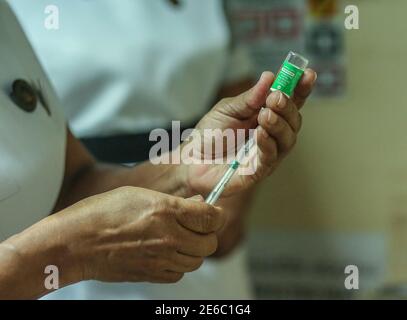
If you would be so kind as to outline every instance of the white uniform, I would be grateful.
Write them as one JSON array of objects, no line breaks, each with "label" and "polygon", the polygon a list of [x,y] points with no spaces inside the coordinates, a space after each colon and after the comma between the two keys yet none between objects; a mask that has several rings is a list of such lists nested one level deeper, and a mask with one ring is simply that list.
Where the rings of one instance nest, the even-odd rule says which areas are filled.
[{"label": "white uniform", "polygon": [[[189,123],[197,119],[208,110],[217,91],[222,84],[251,75],[251,64],[244,51],[239,49],[231,51],[230,45],[231,38],[221,0],[183,0],[179,8],[173,7],[168,0],[99,0],[95,1],[75,0],[53,0],[52,4],[59,7],[60,29],[55,31],[47,30],[44,26],[44,10],[50,2],[46,0],[27,1],[23,0],[12,0],[13,5],[57,91],[65,106],[65,111],[73,131],[79,137],[95,137],[143,132],[159,127],[167,127],[171,120],[178,120]],[[195,299],[214,298],[251,298],[251,292],[245,265],[244,250],[238,250],[234,255],[220,262],[207,261],[200,270],[185,276],[181,282],[173,285],[133,284],[109,284],[94,282],[87,282],[64,289],[49,296],[49,298],[104,299],[134,299],[151,298],[174,299],[191,298]]]},{"label": "white uniform", "polygon": [[[57,199],[62,182],[64,171],[65,148],[66,138],[66,125],[56,96],[14,16],[5,1],[0,1],[0,127],[0,242],[9,237],[24,230],[29,226],[49,215]],[[45,107],[39,101],[35,111],[31,113],[25,111],[10,99],[11,85],[17,79],[22,79],[30,83],[40,84],[42,91],[51,112],[49,116]]]},{"label": "white uniform", "polygon": [[[247,56],[243,50],[230,51],[230,33],[221,0],[182,0],[180,8],[176,8],[166,0],[53,0],[37,0],[33,1],[13,0],[11,2],[54,85],[66,108],[65,112],[74,134],[82,138],[143,132],[159,127],[167,127],[171,120],[178,120],[187,124],[200,118],[208,110],[220,85],[226,81],[232,81],[250,74],[252,67]],[[44,26],[44,9],[51,3],[59,8],[60,30],[49,31]]]}]

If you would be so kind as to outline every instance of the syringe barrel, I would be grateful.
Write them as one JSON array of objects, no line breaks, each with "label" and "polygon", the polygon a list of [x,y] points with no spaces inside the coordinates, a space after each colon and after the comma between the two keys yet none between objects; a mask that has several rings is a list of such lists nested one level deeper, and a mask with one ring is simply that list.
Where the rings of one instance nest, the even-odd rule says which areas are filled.
[{"label": "syringe barrel", "polygon": [[229,182],[237,170],[239,163],[235,160],[229,167],[218,183],[206,199],[205,202],[212,205],[217,201],[223,192],[226,186]]}]

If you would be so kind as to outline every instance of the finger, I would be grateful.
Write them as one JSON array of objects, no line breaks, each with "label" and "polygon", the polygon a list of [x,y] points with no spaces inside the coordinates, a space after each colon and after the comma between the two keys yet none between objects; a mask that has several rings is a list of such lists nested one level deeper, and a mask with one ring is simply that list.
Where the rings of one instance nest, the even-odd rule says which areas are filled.
[{"label": "finger", "polygon": [[154,274],[150,276],[150,278],[146,281],[153,283],[174,283],[179,281],[183,278],[184,274],[185,273],[176,272],[168,270],[166,270]]},{"label": "finger", "polygon": [[283,94],[279,91],[274,91],[268,98],[265,106],[271,109],[285,119],[295,133],[298,133],[301,127],[301,117],[297,108],[293,101],[289,99]]},{"label": "finger", "polygon": [[177,209],[175,213],[177,221],[181,225],[185,228],[198,233],[206,234],[218,231],[223,225],[226,217],[223,213],[221,208],[212,206],[208,204],[199,201],[193,200],[182,200],[181,205]]},{"label": "finger", "polygon": [[258,120],[260,126],[263,127],[270,136],[274,138],[277,143],[279,155],[283,155],[289,151],[294,145],[296,141],[296,135],[284,118],[283,118],[269,108],[264,108],[259,115]]},{"label": "finger", "polygon": [[260,163],[264,168],[265,166],[268,172],[278,160],[278,151],[277,142],[269,135],[265,129],[260,126],[261,127],[256,128],[257,132],[258,157]]},{"label": "finger", "polygon": [[190,256],[176,252],[172,257],[170,262],[171,266],[169,270],[182,273],[191,272],[192,272],[200,268],[204,261],[203,257],[198,257]]},{"label": "finger", "polygon": [[236,97],[223,99],[216,107],[218,111],[240,120],[245,120],[251,117],[258,112],[261,107],[265,104],[271,86],[275,78],[273,73],[268,71],[264,71],[261,76],[257,83],[250,89]]},{"label": "finger", "polygon": [[215,233],[207,234],[198,234],[184,228],[180,227],[178,231],[177,236],[178,242],[176,246],[176,250],[178,253],[194,257],[206,257],[211,255],[216,252],[218,244],[218,240]]},{"label": "finger", "polygon": [[256,130],[256,151],[249,160],[249,163],[252,174],[248,175],[249,182],[256,183],[261,180],[265,177],[271,174],[278,160],[278,151],[277,144],[273,138],[269,136],[267,132],[260,126]]},{"label": "finger", "polygon": [[198,195],[200,194],[196,195],[192,197],[188,198],[188,200],[190,200],[200,202],[204,202],[204,197],[203,199],[202,195]]},{"label": "finger", "polygon": [[303,106],[306,100],[311,93],[315,83],[317,79],[317,74],[314,70],[310,69],[306,69],[294,92],[292,99],[294,103],[297,107],[299,109]]},{"label": "finger", "polygon": [[270,88],[275,78],[274,74],[270,71],[266,71],[262,73],[262,74],[259,80],[254,87],[245,92],[238,96],[241,99],[243,106],[253,110],[258,111],[264,104],[270,91]]}]

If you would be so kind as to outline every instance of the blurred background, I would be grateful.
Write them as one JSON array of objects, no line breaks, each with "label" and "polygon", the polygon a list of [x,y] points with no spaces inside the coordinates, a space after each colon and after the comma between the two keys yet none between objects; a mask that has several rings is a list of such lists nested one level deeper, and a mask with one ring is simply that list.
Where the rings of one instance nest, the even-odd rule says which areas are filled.
[{"label": "blurred background", "polygon": [[[310,66],[318,72],[317,88],[303,111],[304,124],[297,146],[272,177],[259,188],[250,211],[247,257],[250,283],[255,299],[290,299],[305,298],[316,299],[407,298],[407,137],[406,133],[407,99],[405,84],[407,47],[405,14],[407,10],[407,1],[401,0],[225,0],[225,6],[233,41],[250,54],[252,72],[257,76],[263,70],[277,71],[289,50],[297,51],[310,59]],[[125,43],[126,39],[110,44],[96,56],[83,54],[75,45],[74,38],[66,33],[64,50],[58,45],[52,46],[46,41],[59,42],[61,33],[46,37],[42,25],[43,11],[28,10],[27,1],[15,0],[15,7],[42,61],[67,108],[66,112],[74,131],[91,149],[101,141],[91,138],[96,135],[126,133],[125,127],[148,129],[167,125],[173,118],[188,125],[204,113],[217,95],[211,73],[224,68],[210,54],[201,66],[193,59],[182,58],[182,54],[194,50],[205,55],[199,46],[206,41],[215,47],[225,39],[223,28],[213,24],[203,34],[188,45],[183,46],[182,37],[179,42],[167,43],[165,49],[131,56],[137,73],[162,66],[163,74],[146,72],[135,83],[133,91],[128,95],[126,86],[113,87],[118,107],[126,102],[148,106],[142,118],[138,109],[135,113],[140,123],[129,122],[122,115],[131,116],[129,109],[113,122],[111,114],[91,113],[94,103],[99,107],[106,101],[110,69],[97,75],[99,59],[105,65],[119,67],[125,56],[115,55],[114,46]],[[248,77],[249,64],[240,52],[231,56],[227,74],[239,73],[240,78]],[[211,279],[222,288],[222,282],[231,284],[230,292],[237,292],[240,278],[229,271],[229,265],[223,265],[223,275]],[[359,270],[359,290],[349,290],[344,287],[346,265],[356,265]],[[347,30],[344,25],[347,5],[356,5],[359,11],[359,30]],[[146,10],[142,12],[149,26],[141,29],[138,45],[123,50],[145,45],[144,31],[159,26]],[[190,297],[213,297],[217,294],[192,285],[183,289]],[[70,29],[64,12],[69,12],[69,5],[61,0],[61,32]],[[165,59],[170,57],[186,70],[171,79],[171,64]],[[153,46],[160,49],[159,41],[172,38],[165,31],[154,32]],[[119,24],[113,24],[106,15],[106,31],[98,31],[101,37],[108,37]],[[200,96],[183,97],[178,101],[171,95],[178,87],[181,92],[199,92]],[[184,118],[176,116],[182,103],[190,112]],[[86,71],[97,80],[94,85],[79,85],[87,80]],[[174,105],[159,109],[160,103],[169,103],[167,97],[174,98]],[[166,1],[180,7],[191,0]],[[128,10],[118,21],[133,20]],[[209,283],[204,270],[197,281]],[[193,26],[206,25],[202,19],[195,18]],[[143,93],[156,88],[148,84],[157,80],[157,92]],[[97,99],[89,96],[91,90],[102,93]],[[194,72],[213,85],[197,81]],[[77,32],[85,37],[87,30],[79,26]],[[139,157],[141,148],[148,154],[148,144],[136,150]],[[74,64],[81,59],[85,62],[82,69]],[[89,0],[86,9],[77,12],[93,11]],[[122,71],[112,73],[115,78],[129,66],[124,65]],[[78,72],[70,74],[76,67],[83,79],[77,80]],[[87,102],[90,106],[86,114],[82,108]],[[208,5],[207,10],[214,12],[213,17],[220,16]],[[114,158],[115,162],[130,162],[125,159]],[[103,139],[102,151],[109,149]],[[169,297],[176,297],[169,286]],[[160,92],[166,100],[158,101]],[[191,31],[181,24],[180,30]],[[196,113],[189,107],[195,103]],[[234,79],[222,79],[226,84]],[[147,139],[144,134],[138,141]],[[88,42],[90,49],[95,44]]]},{"label": "blurred background", "polygon": [[[271,179],[267,180],[257,194],[251,217],[250,252],[250,263],[256,291],[260,298],[358,298],[390,296],[407,297],[403,288],[407,281],[407,138],[405,131],[407,96],[404,92],[406,66],[403,60],[407,53],[407,43],[402,35],[406,33],[407,27],[403,17],[407,9],[407,2],[402,0],[388,1],[239,1],[229,1],[234,4],[236,28],[243,38],[246,32],[262,33],[258,38],[271,38],[270,47],[279,48],[298,46],[298,50],[310,58],[312,67],[319,71],[318,89],[303,112],[304,126],[297,147]],[[286,53],[266,48],[265,41],[257,39],[251,54],[261,68],[268,49],[271,56],[278,57],[276,67]],[[358,5],[360,17],[360,30],[346,30],[344,26],[344,8],[348,5]],[[359,267],[360,290],[346,290],[344,286],[344,268],[351,264]],[[276,16],[280,18],[267,24],[266,20]],[[268,17],[264,7],[270,8],[273,13]]]}]

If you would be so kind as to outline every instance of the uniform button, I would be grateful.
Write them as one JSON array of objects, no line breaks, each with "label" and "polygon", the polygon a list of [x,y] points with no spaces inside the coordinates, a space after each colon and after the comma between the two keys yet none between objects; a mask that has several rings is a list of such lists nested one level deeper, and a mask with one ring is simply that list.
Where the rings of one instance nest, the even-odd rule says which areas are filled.
[{"label": "uniform button", "polygon": [[49,116],[51,116],[52,113],[47,100],[45,96],[43,89],[42,91],[42,86],[40,81],[38,81],[38,86],[36,89],[37,94],[38,98],[38,99],[40,103],[43,107]]},{"label": "uniform button", "polygon": [[25,80],[18,79],[13,82],[12,87],[11,97],[14,102],[18,107],[27,112],[32,112],[36,109],[37,105],[37,97],[35,89]]},{"label": "uniform button", "polygon": [[170,2],[170,4],[171,4],[176,7],[180,6],[181,4],[180,0],[166,0]]}]

